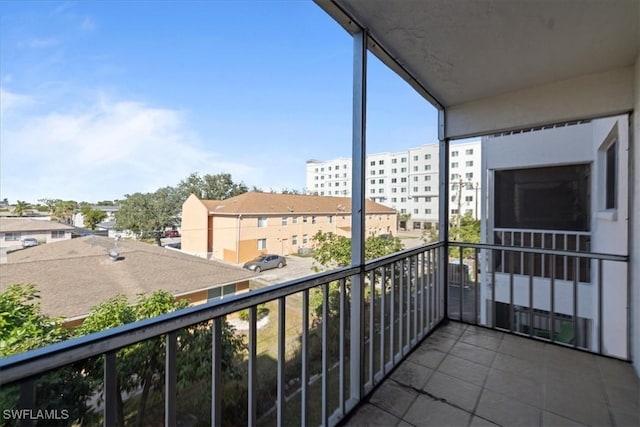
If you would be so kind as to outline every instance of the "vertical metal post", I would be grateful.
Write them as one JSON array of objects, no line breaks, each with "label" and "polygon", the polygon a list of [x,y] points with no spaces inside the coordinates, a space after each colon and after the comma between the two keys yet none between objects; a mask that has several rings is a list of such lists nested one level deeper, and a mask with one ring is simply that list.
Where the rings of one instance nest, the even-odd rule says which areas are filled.
[{"label": "vertical metal post", "polygon": [[386,366],[385,349],[386,335],[385,331],[386,325],[385,319],[386,309],[386,273],[387,269],[386,266],[383,266],[381,276],[381,296],[380,319],[380,365],[381,370],[383,377],[386,373]]},{"label": "vertical metal post", "polygon": [[[36,406],[35,385],[35,378],[28,378],[21,381],[19,387],[20,391],[19,400],[19,409],[24,410],[35,410]],[[22,427],[30,427],[36,425],[34,418],[28,417],[19,419],[19,425]]]},{"label": "vertical metal post", "polygon": [[249,316],[248,347],[248,380],[247,425],[250,427],[256,426],[257,398],[258,391],[257,390],[257,307],[253,306],[249,308]]},{"label": "vertical metal post", "polygon": [[550,269],[550,294],[551,298],[550,303],[550,324],[549,328],[550,338],[551,342],[555,342],[555,314],[554,316],[555,308],[555,282],[556,260],[556,255],[550,255],[551,260]]},{"label": "vertical metal post", "polygon": [[399,278],[399,322],[398,332],[399,352],[401,358],[404,354],[404,317],[405,313],[404,292],[404,268],[405,270],[404,258],[399,261],[400,265]]},{"label": "vertical metal post", "polygon": [[302,352],[301,359],[302,367],[301,378],[301,414],[300,418],[302,427],[308,425],[307,414],[308,390],[309,377],[308,366],[308,348],[309,326],[309,293],[306,289],[303,291],[302,310],[302,333],[301,342]]},{"label": "vertical metal post", "polygon": [[218,318],[213,320],[212,329],[212,386],[211,419],[212,425],[217,426],[221,425],[222,415],[222,389],[222,374],[221,370],[222,354],[222,325],[224,321],[224,318]]},{"label": "vertical metal post", "polygon": [[[496,329],[496,297],[497,289],[495,277],[496,269],[495,262],[491,269],[491,277],[492,299],[492,328]],[[495,255],[495,250],[492,250],[492,263],[495,258],[493,255]],[[501,250],[500,253],[501,257],[504,252]],[[502,264],[503,269],[505,264]]]},{"label": "vertical metal post", "polygon": [[603,355],[603,317],[602,313],[603,309],[603,303],[602,299],[603,293],[602,287],[603,267],[603,260],[599,258],[598,261],[597,291],[598,299],[598,313],[597,317],[598,325],[598,353]]},{"label": "vertical metal post", "polygon": [[534,253],[529,253],[531,266],[529,270],[529,280],[528,284],[529,298],[529,335],[532,339],[534,330],[534,309],[533,278],[535,257]]},{"label": "vertical metal post", "polygon": [[345,415],[345,350],[344,352],[345,342],[346,318],[345,313],[346,291],[346,284],[344,278],[340,280],[340,321],[339,344],[339,397],[340,413],[341,417]]},{"label": "vertical metal post", "polygon": [[460,261],[459,270],[459,321],[462,322],[464,321],[463,312],[463,290],[464,284],[463,275],[464,271],[463,256],[463,248],[461,245],[459,248],[459,263]]},{"label": "vertical metal post", "polygon": [[479,298],[478,285],[479,287],[478,275],[479,249],[475,247],[474,254],[474,319],[473,324],[479,324],[478,313]]},{"label": "vertical metal post", "polygon": [[514,269],[514,252],[510,250],[509,254],[510,266],[509,271],[510,269],[509,278],[509,311],[508,309],[509,317],[509,329],[512,333],[514,329]]},{"label": "vertical metal post", "polygon": [[444,109],[438,110],[439,134],[439,218],[439,241],[445,243],[440,247],[439,272],[440,275],[439,280],[444,292],[444,319],[449,318],[448,307],[449,296],[448,275],[449,209],[449,140],[445,135],[446,125],[446,113]]},{"label": "vertical metal post", "polygon": [[116,362],[117,354],[114,350],[104,355],[104,408],[104,426],[107,427],[117,425],[118,421],[117,408],[117,395],[118,391],[117,384],[117,367]]},{"label": "vertical metal post", "polygon": [[177,350],[177,331],[171,331],[166,336],[166,351],[165,374],[165,426],[169,427],[177,425],[176,410],[176,405],[177,395],[176,391],[177,379],[177,368],[176,364]]},{"label": "vertical metal post", "polygon": [[322,394],[321,399],[322,403],[322,407],[321,411],[322,415],[322,426],[329,426],[328,419],[329,419],[328,404],[328,376],[329,372],[328,367],[328,334],[329,312],[329,283],[325,283],[322,288],[323,294],[322,319],[322,326],[321,330],[322,338],[322,381],[321,385],[322,389]]},{"label": "vertical metal post", "polygon": [[284,418],[285,402],[285,371],[286,349],[286,297],[282,297],[278,299],[278,349],[277,372],[277,425],[282,426],[285,422]]},{"label": "vertical metal post", "polygon": [[576,257],[574,259],[574,269],[573,292],[573,319],[572,317],[573,323],[573,346],[577,347],[578,342],[577,337],[577,328],[578,306],[578,282],[579,262],[580,258]]},{"label": "vertical metal post", "polygon": [[419,334],[418,336],[420,340],[424,336],[426,316],[426,295],[425,278],[425,274],[426,252],[422,252],[418,257],[419,261],[420,277],[419,283],[420,293],[420,319]]},{"label": "vertical metal post", "polygon": [[390,299],[390,340],[389,344],[390,350],[390,360],[392,365],[395,364],[395,330],[396,326],[395,299],[396,275],[396,263],[394,262],[391,266],[391,276]]},{"label": "vertical metal post", "polygon": [[351,364],[350,375],[351,396],[359,402],[363,396],[362,365],[362,346],[363,342],[362,331],[363,297],[362,290],[364,282],[364,251],[365,229],[365,182],[366,160],[366,103],[367,61],[367,34],[365,30],[353,35],[354,45],[352,140],[352,233],[351,260],[352,265],[360,267],[360,273],[352,277],[350,325],[351,333],[351,345],[350,360]]},{"label": "vertical metal post", "polygon": [[369,305],[369,343],[368,350],[369,358],[368,363],[369,375],[369,379],[372,388],[374,385],[374,372],[375,368],[374,345],[374,311],[375,289],[375,271],[371,270],[369,273],[370,288]]},{"label": "vertical metal post", "polygon": [[413,287],[414,298],[413,321],[413,326],[412,345],[417,344],[418,332],[418,318],[419,314],[418,307],[418,290],[419,286],[418,273],[418,268],[419,256],[417,255],[412,258],[411,271],[413,272],[412,276],[411,283]]}]

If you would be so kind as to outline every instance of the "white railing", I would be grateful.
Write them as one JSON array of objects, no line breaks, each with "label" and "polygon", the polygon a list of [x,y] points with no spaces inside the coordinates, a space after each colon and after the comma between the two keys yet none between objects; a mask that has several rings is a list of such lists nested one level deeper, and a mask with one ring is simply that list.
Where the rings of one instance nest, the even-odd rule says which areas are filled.
[{"label": "white railing", "polygon": [[[444,243],[401,252],[357,267],[350,267],[299,279],[48,346],[0,360],[0,401],[9,403],[16,424],[34,425],[34,413],[70,417],[69,422],[100,423],[108,426],[132,423],[144,408],[145,423],[172,425],[188,421],[213,425],[250,425],[265,424],[336,425],[425,337],[445,318],[444,287],[439,285],[438,266]],[[241,332],[229,330],[226,319],[248,309],[247,331],[241,337],[247,346],[241,350],[229,344]],[[81,409],[59,407],[62,396],[82,389],[87,398],[77,402]],[[258,328],[259,306],[270,305],[271,336]],[[351,301],[351,287],[362,282],[361,301]],[[141,388],[135,380],[146,374],[154,386]],[[200,353],[194,354],[195,339],[200,339]],[[146,359],[135,358],[139,351]],[[68,387],[72,379],[73,391]]]}]

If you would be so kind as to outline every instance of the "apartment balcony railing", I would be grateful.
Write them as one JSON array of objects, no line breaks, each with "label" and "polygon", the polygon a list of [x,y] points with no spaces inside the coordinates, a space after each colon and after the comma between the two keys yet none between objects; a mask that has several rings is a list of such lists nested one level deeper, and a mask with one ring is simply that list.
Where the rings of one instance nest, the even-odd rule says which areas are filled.
[{"label": "apartment balcony railing", "polygon": [[[344,268],[303,278],[52,345],[0,360],[0,383],[5,393],[13,391],[18,399],[17,409],[50,408],[49,395],[43,391],[46,375],[61,369],[86,369],[87,363],[101,370],[92,402],[103,425],[116,425],[123,409],[122,401],[139,399],[139,389],[120,394],[125,367],[119,362],[127,350],[140,343],[155,343],[164,360],[160,370],[162,389],[155,394],[161,401],[160,419],[167,425],[176,425],[190,415],[182,407],[198,394],[206,395],[206,416],[197,419],[196,424],[221,425],[235,423],[254,425],[272,424],[335,425],[356,407],[416,347],[447,318],[480,325],[624,359],[629,358],[628,318],[621,329],[610,315],[628,315],[628,292],[621,298],[603,299],[611,285],[605,278],[608,263],[626,265],[627,257],[573,251],[511,247],[450,242],[433,244],[401,252],[355,267]],[[509,271],[505,283],[491,260],[505,253],[509,257],[547,255],[553,272],[557,256],[588,261],[594,272],[595,282],[583,284],[575,274],[568,290],[570,312],[564,308],[565,288],[557,283],[554,275],[543,279],[549,283],[536,282],[532,268],[524,275]],[[234,356],[244,368],[245,375],[230,381],[224,372],[225,319],[242,310],[248,310],[247,352]],[[182,334],[207,328],[211,331],[210,354],[198,355],[205,365],[199,382],[186,386],[181,383],[182,353],[188,353]],[[277,335],[273,350],[273,364],[266,364],[258,352],[260,337],[258,326],[259,305],[273,304]],[[299,314],[299,334],[292,339],[287,336],[293,312]],[[581,319],[587,319],[588,341],[578,340]],[[459,254],[455,263],[446,251],[451,248]],[[615,328],[627,332],[619,344]],[[361,285],[361,292],[351,292],[356,283]],[[573,327],[569,334],[564,326],[567,322]],[[448,268],[443,268],[443,257],[447,258]],[[231,419],[230,405],[237,410]],[[615,334],[612,340],[605,339],[608,334]],[[608,344],[617,346],[611,352]]]}]

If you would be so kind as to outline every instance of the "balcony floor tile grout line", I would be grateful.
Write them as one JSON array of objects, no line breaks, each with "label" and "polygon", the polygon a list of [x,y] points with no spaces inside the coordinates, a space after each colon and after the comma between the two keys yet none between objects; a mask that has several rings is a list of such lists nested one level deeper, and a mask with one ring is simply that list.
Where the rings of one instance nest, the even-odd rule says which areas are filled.
[{"label": "balcony floor tile grout line", "polygon": [[[499,343],[495,351],[493,351],[494,355],[490,366],[487,375],[484,380],[479,394],[476,400],[473,410],[473,415],[477,417],[490,422],[494,424],[501,425],[494,421],[478,415],[476,413],[478,409],[479,403],[486,389],[486,384],[488,380],[489,375],[494,368],[495,363],[497,358],[498,350],[503,341],[505,335],[503,333],[500,337]],[[469,422],[469,426],[472,424],[473,417]]]},{"label": "balcony floor tile grout line", "polygon": [[605,383],[603,378],[602,367],[600,363],[595,359],[594,362],[598,371],[598,381],[600,385],[604,395],[605,403],[607,406],[607,410],[612,427],[617,425],[614,413],[613,412],[612,404],[609,401],[609,394]]}]

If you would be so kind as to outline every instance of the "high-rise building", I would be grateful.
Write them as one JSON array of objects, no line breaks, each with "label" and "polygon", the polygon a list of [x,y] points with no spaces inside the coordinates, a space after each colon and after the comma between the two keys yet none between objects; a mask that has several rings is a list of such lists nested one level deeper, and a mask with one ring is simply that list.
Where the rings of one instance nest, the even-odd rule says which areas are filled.
[{"label": "high-rise building", "polygon": [[[403,152],[369,154],[366,161],[366,193],[369,199],[397,210],[401,215],[401,228],[414,229],[429,229],[437,226],[438,221],[439,169],[439,144],[426,144]],[[481,141],[451,144],[449,167],[449,215],[470,214],[478,219],[481,211],[479,199],[481,192]],[[350,158],[338,158],[326,161],[308,160],[306,167],[306,183],[307,193],[325,196],[351,196],[351,187],[352,179]]]}]

